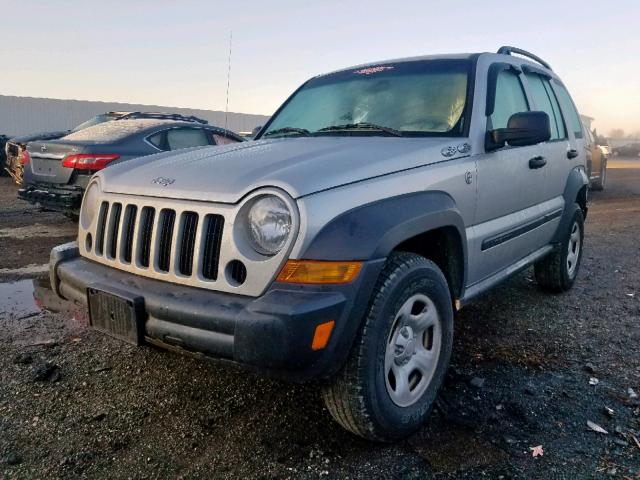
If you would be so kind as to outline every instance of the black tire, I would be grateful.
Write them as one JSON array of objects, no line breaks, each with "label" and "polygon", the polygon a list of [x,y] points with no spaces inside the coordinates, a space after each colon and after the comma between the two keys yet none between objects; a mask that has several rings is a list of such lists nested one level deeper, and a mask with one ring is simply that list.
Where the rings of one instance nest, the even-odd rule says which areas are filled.
[{"label": "black tire", "polygon": [[606,182],[606,160],[601,161],[601,166],[598,179],[594,180],[591,184],[591,189],[595,191],[600,191],[604,190]]},{"label": "black tire", "polygon": [[[446,374],[451,354],[453,339],[453,313],[451,297],[445,277],[436,264],[416,254],[399,252],[389,257],[375,287],[361,331],[355,341],[345,366],[323,389],[322,393],[325,404],[332,416],[341,426],[355,434],[373,441],[393,441],[406,436],[418,429],[430,413]],[[399,309],[417,295],[425,295],[432,301],[439,319],[439,350],[433,365],[434,370],[429,380],[425,379],[426,388],[412,405],[401,407],[394,403],[387,389],[388,376],[385,372],[385,354],[390,343],[390,335],[400,322],[394,322]]]},{"label": "black tire", "polygon": [[[584,241],[584,218],[582,210],[578,204],[574,204],[571,219],[565,229],[562,241],[552,253],[534,265],[535,277],[540,287],[545,290],[556,293],[564,292],[570,289],[573,285],[578,273],[583,251]],[[574,269],[568,261],[569,253],[569,243],[572,242],[572,233],[578,233],[579,241],[577,255]]]}]

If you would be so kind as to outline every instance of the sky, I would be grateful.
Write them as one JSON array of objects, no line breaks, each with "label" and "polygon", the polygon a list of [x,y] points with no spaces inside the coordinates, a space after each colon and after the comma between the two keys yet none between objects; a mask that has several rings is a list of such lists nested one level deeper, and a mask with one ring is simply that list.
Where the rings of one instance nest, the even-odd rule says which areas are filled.
[{"label": "sky", "polygon": [[39,97],[108,101],[225,110],[230,36],[233,32],[229,103],[229,111],[271,115],[296,87],[314,75],[370,61],[427,54],[496,51],[500,45],[515,45],[536,53],[550,63],[568,87],[581,113],[595,117],[594,125],[602,134],[619,127],[629,133],[640,132],[640,2],[636,0],[611,0],[599,3],[592,0],[482,1],[392,1],[278,0],[260,1],[182,0],[56,0],[0,0],[3,20],[0,35],[0,94]]}]

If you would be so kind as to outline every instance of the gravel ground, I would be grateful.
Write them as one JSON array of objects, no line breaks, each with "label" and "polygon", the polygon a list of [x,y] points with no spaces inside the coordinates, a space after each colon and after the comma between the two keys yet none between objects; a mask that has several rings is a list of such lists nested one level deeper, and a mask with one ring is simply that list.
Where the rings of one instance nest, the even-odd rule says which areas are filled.
[{"label": "gravel ground", "polygon": [[[131,347],[86,329],[86,316],[52,299],[41,280],[29,280],[47,260],[50,247],[73,237],[74,224],[58,214],[38,212],[13,199],[16,192],[6,179],[0,179],[0,372],[0,478],[541,478],[640,478],[640,400],[632,392],[640,393],[640,243],[640,161],[611,162],[607,191],[592,194],[586,229],[586,250],[576,286],[564,295],[547,295],[537,288],[530,268],[457,314],[453,363],[436,409],[421,432],[395,445],[372,444],[352,436],[332,422],[314,386],[291,385],[256,376],[235,367],[146,347]],[[31,299],[34,283],[38,299],[59,313],[38,310]],[[588,420],[608,431],[599,434],[587,426]],[[532,448],[542,446],[545,455],[533,457]]]}]

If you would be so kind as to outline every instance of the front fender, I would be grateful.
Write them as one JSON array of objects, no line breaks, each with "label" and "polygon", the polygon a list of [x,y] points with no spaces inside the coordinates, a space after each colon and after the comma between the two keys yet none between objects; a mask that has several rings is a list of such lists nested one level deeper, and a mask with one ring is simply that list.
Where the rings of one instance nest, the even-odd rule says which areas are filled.
[{"label": "front fender", "polygon": [[465,270],[467,261],[466,238],[464,223],[452,197],[442,191],[429,191],[412,193],[388,198],[360,206],[343,213],[325,225],[318,233],[300,257],[305,259],[332,260],[368,260],[386,257],[398,245],[406,240],[428,231],[443,227],[455,227],[462,241]]}]

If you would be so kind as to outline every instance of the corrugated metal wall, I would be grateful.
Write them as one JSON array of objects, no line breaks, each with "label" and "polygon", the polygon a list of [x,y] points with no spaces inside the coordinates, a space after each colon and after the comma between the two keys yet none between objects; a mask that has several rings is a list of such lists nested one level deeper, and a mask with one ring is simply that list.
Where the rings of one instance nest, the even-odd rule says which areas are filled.
[{"label": "corrugated metal wall", "polygon": [[[109,111],[138,111],[171,112],[189,115],[194,115],[207,120],[213,125],[224,126],[225,120],[225,112],[216,111],[120,103],[52,99],[41,98],[6,96],[0,95],[0,134],[12,136],[29,134],[38,132],[64,130],[72,128],[95,115]],[[256,126],[264,124],[268,117],[261,115],[234,113],[229,112],[228,117],[228,128],[236,132],[245,131],[250,131]]]}]

